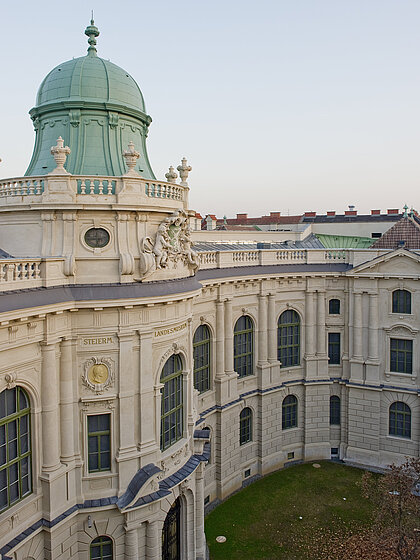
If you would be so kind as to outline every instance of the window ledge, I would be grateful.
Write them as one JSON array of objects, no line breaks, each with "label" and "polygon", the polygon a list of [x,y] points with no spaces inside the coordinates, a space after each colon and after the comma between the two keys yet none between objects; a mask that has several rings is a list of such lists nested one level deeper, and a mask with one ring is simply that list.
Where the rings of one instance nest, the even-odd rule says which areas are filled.
[{"label": "window ledge", "polygon": [[390,439],[401,441],[402,441],[406,443],[408,441],[412,441],[412,438],[410,437],[401,436],[393,435],[388,434],[386,437]]},{"label": "window ledge", "polygon": [[388,382],[391,378],[397,380],[398,378],[402,378],[400,382],[403,380],[411,380],[412,384],[416,384],[417,378],[417,373],[412,373],[414,374],[395,372],[389,371],[385,371],[385,377]]}]

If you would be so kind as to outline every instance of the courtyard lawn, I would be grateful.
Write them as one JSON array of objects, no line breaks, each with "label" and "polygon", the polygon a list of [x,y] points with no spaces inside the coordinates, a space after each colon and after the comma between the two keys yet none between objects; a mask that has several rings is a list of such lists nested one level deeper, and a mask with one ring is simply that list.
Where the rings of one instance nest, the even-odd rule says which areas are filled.
[{"label": "courtyard lawn", "polygon": [[[330,538],[337,542],[337,537],[346,536],[370,524],[371,506],[361,495],[360,481],[364,471],[328,461],[318,463],[322,467],[314,468],[312,463],[290,467],[272,474],[261,479],[234,495],[219,506],[208,515],[205,522],[206,536],[210,551],[210,560],[278,560],[313,560],[327,558],[328,542]],[[225,543],[216,543],[216,537],[222,535],[227,538]]]}]

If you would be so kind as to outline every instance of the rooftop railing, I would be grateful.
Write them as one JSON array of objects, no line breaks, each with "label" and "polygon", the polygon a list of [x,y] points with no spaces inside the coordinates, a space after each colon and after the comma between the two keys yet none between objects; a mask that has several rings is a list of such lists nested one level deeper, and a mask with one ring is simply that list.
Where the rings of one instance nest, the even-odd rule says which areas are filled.
[{"label": "rooftop railing", "polygon": [[172,183],[156,181],[133,176],[109,177],[65,175],[48,175],[36,177],[25,177],[5,179],[0,181],[0,206],[7,206],[32,203],[55,202],[63,203],[70,202],[87,204],[102,203],[118,203],[118,202],[143,205],[156,205],[175,208],[182,207],[186,209],[188,205],[188,187]]}]

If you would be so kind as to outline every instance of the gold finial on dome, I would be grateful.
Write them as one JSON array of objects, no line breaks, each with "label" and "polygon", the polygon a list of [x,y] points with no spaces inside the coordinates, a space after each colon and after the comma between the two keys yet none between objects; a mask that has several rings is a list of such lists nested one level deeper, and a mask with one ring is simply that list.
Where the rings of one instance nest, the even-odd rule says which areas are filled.
[{"label": "gold finial on dome", "polygon": [[97,56],[97,51],[96,46],[97,42],[96,39],[100,34],[99,30],[98,29],[94,24],[93,13],[93,9],[92,11],[92,18],[89,26],[86,28],[84,33],[89,37],[88,41],[89,45],[88,51],[88,55],[93,56]]}]

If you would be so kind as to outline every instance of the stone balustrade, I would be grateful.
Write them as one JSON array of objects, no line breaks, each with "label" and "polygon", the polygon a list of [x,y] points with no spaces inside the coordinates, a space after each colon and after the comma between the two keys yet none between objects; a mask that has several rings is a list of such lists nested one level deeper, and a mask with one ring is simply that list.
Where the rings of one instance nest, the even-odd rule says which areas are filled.
[{"label": "stone balustrade", "polygon": [[43,258],[31,259],[9,258],[0,259],[0,292],[12,290],[33,288],[67,284],[68,280],[63,271],[64,258]]},{"label": "stone balustrade", "polygon": [[[0,181],[0,207],[21,204],[49,202],[57,202],[61,203],[70,202],[89,204],[100,202],[116,203],[120,202],[141,205],[157,205],[167,207],[178,207],[186,209],[188,204],[188,187],[172,183],[153,181],[139,177],[127,176],[116,177],[63,175],[45,175],[47,176],[13,178]],[[157,198],[159,202],[155,202]]]},{"label": "stone balustrade", "polygon": [[226,268],[259,265],[304,264],[318,264],[337,263],[350,264],[355,266],[382,254],[387,251],[380,250],[362,249],[298,249],[263,249],[261,250],[232,250],[210,251],[199,251],[200,269]]}]

